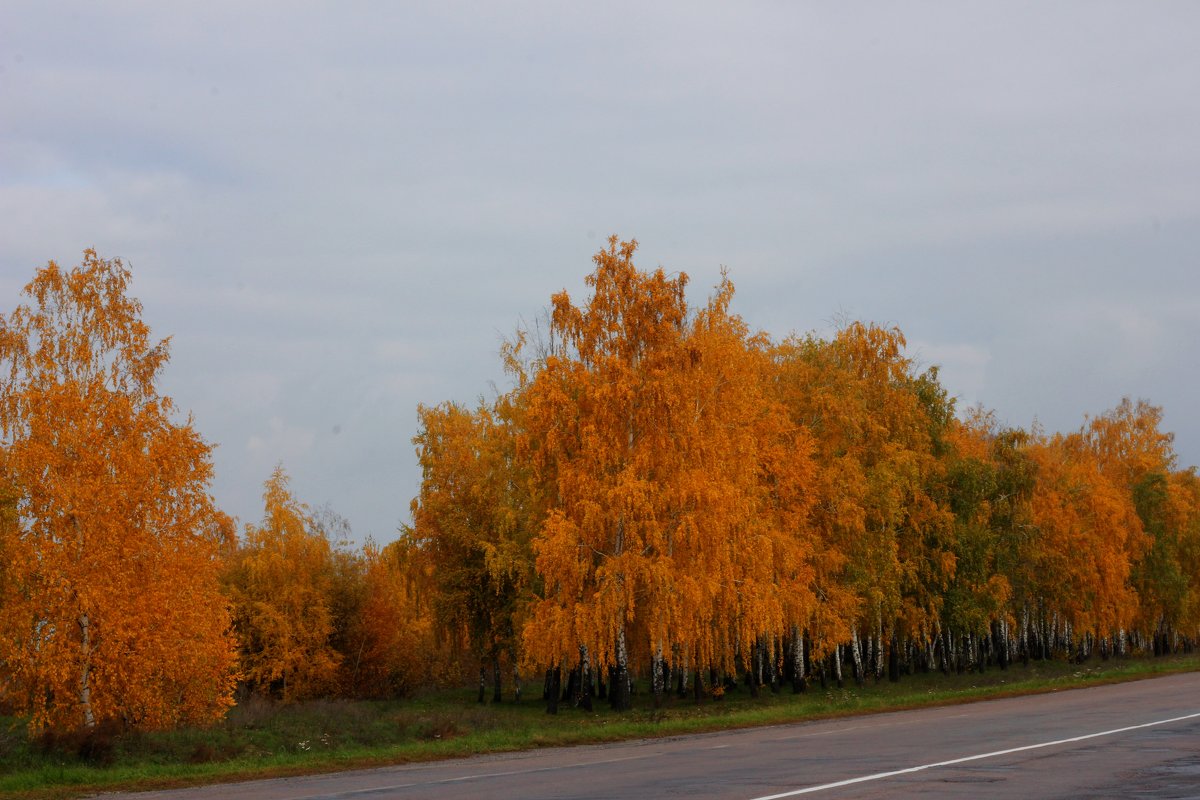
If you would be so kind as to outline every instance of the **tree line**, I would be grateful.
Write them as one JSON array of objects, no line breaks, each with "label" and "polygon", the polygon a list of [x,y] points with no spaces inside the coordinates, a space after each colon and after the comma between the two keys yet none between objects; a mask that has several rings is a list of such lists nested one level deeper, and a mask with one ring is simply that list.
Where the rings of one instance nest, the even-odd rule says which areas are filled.
[{"label": "tree line", "polygon": [[702,306],[687,303],[687,275],[637,269],[634,243],[613,239],[596,255],[585,302],[554,294],[544,328],[518,332],[501,350],[511,388],[479,403],[421,406],[415,444],[423,481],[397,541],[353,549],[344,520],[295,499],[282,466],[265,483],[263,519],[239,528],[208,496],[212,448],[153,386],[168,357],[167,343],[151,341],[123,264],[86,252],[83,265],[66,273],[51,262],[25,289],[29,301],[0,322],[0,702],[39,730],[115,720],[139,728],[212,721],[251,691],[286,701],[320,696],[393,697],[430,685],[477,680],[480,702],[531,683],[553,712],[562,698],[590,709],[595,698],[628,709],[637,678],[657,706],[669,696],[719,697],[732,681],[802,692],[809,683],[892,678],[917,670],[965,671],[1024,660],[1191,649],[1200,630],[1200,482],[1193,468],[1180,469],[1159,407],[1127,399],[1068,434],[1006,427],[984,408],[958,410],[932,369],[915,364],[898,329],[854,321],[826,339],[812,334],[774,340],[731,312],[734,288],[725,275]]},{"label": "tree line", "polygon": [[735,674],[757,687],[899,674],[916,670],[964,670],[1028,659],[1190,648],[1200,625],[1200,485],[1193,469],[1180,470],[1159,407],[1127,400],[1067,435],[1004,427],[983,408],[957,413],[934,368],[921,370],[907,354],[901,331],[855,321],[827,340],[810,334],[773,341],[730,311],[733,286],[725,276],[703,307],[685,301],[686,276],[640,271],[632,262],[637,243],[612,240],[596,257],[585,304],[555,294],[547,327],[535,343],[521,332],[503,353],[515,387],[490,403],[423,407],[417,445],[424,476],[405,545],[428,560],[437,594],[470,613],[443,617],[497,677],[500,657],[546,670],[550,688],[565,678],[576,703],[602,690],[615,707],[627,708],[633,675],[646,676],[656,705],[668,691],[717,694]]}]

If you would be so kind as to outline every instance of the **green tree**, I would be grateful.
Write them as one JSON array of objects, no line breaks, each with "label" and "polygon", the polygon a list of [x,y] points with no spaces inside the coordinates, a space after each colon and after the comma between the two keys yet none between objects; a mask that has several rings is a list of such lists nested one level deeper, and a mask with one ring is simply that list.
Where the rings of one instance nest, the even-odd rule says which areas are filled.
[{"label": "green tree", "polygon": [[414,440],[422,470],[421,491],[412,504],[413,526],[404,533],[414,552],[427,559],[436,589],[432,609],[439,628],[468,650],[479,665],[479,703],[484,701],[487,672],[490,668],[494,685],[493,702],[501,700],[501,661],[505,656],[514,665],[518,659],[517,621],[532,572],[527,495],[516,459],[509,417],[513,411],[513,398],[504,396],[493,407],[482,404],[473,412],[452,403],[418,408],[421,430]]}]

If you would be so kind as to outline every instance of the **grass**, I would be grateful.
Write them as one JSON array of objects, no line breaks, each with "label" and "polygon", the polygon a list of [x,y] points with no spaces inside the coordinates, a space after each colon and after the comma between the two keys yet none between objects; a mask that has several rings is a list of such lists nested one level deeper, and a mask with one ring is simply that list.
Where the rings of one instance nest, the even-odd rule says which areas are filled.
[{"label": "grass", "polygon": [[1200,655],[1094,661],[1079,666],[1056,660],[962,675],[911,675],[896,683],[868,681],[862,688],[848,680],[844,689],[812,687],[805,694],[793,695],[787,686],[777,695],[765,688],[755,700],[744,686],[726,693],[723,700],[702,702],[673,698],[662,710],[651,709],[652,700],[644,691],[635,697],[635,710],[618,715],[600,701],[590,713],[561,704],[558,716],[547,716],[540,700],[479,706],[468,690],[439,692],[404,701],[359,701],[323,700],[280,707],[254,698],[234,709],[223,723],[211,728],[125,735],[103,731],[87,740],[75,736],[40,742],[29,742],[17,719],[0,720],[0,797],[37,799],[77,797],[91,792],[156,788],[384,765],[484,753],[674,735],[755,726],[1064,689],[1200,670]]}]

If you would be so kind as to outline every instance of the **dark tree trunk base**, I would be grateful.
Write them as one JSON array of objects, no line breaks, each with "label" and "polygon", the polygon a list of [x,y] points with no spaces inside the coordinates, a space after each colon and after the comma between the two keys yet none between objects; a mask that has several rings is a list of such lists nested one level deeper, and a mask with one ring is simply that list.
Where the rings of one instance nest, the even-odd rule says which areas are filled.
[{"label": "dark tree trunk base", "polygon": [[547,703],[546,714],[557,714],[560,693],[561,679],[561,670],[558,666],[553,669],[547,671],[546,683],[547,687],[546,694],[546,699]]}]

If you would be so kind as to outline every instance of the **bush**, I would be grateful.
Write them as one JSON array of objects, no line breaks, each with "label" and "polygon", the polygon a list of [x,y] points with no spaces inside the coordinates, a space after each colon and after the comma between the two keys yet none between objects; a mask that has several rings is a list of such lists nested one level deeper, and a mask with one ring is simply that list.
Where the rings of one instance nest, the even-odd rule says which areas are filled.
[{"label": "bush", "polygon": [[89,728],[85,727],[67,731],[45,730],[38,739],[38,747],[44,755],[72,755],[78,760],[91,766],[104,767],[112,765],[115,760],[117,742],[124,732],[124,727],[118,722],[110,720]]}]

